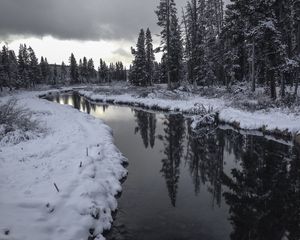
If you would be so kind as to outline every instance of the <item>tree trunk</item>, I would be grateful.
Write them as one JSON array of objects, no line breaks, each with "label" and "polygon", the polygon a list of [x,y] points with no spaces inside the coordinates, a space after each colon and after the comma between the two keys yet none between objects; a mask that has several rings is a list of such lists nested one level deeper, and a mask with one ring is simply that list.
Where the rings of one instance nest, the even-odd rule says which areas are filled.
[{"label": "tree trunk", "polygon": [[285,84],[286,80],[284,74],[282,73],[280,73],[281,81],[281,98],[284,98],[285,96]]},{"label": "tree trunk", "polygon": [[270,84],[270,88],[271,98],[274,100],[276,100],[277,96],[276,91],[276,84],[274,76],[274,70],[270,70],[269,73]]},{"label": "tree trunk", "polygon": [[296,75],[296,76],[295,88],[294,95],[295,100],[298,96],[298,91],[299,81],[300,73],[299,75],[300,68],[298,68]]},{"label": "tree trunk", "polygon": [[251,76],[252,78],[252,92],[255,92],[256,88],[255,72],[255,44],[253,40],[252,47],[252,65],[251,63],[252,74],[251,72],[252,76]]}]

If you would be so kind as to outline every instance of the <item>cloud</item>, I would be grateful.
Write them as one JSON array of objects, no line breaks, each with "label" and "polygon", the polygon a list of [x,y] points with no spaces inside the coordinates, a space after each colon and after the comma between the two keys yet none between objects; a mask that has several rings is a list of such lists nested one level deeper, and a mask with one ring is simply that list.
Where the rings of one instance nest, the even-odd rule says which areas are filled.
[{"label": "cloud", "polygon": [[[159,30],[156,24],[157,19],[154,11],[160,0],[1,0],[0,13],[0,36],[2,39],[12,35],[46,36],[50,35],[56,38],[61,39],[92,40],[117,40],[122,39],[127,40],[131,40],[135,39],[140,28],[150,27],[154,33],[158,33]],[[187,0],[177,0],[179,7]]]},{"label": "cloud", "polygon": [[119,48],[115,50],[111,53],[118,55],[119,56],[121,56],[125,58],[132,58],[132,54],[128,51],[123,48]]}]

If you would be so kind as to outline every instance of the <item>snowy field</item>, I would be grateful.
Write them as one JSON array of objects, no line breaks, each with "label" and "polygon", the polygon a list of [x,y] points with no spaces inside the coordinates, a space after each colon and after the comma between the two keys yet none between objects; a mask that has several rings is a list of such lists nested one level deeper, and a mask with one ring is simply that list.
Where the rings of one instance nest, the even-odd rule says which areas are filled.
[{"label": "snowy field", "polygon": [[[37,121],[44,133],[34,134],[28,134],[31,138],[18,144],[7,143],[1,142],[0,150],[0,240],[12,239],[23,240],[52,240],[56,239],[67,240],[81,239],[85,240],[90,236],[97,235],[99,239],[103,239],[101,234],[104,229],[109,229],[112,219],[111,212],[117,209],[116,194],[121,191],[120,179],[125,177],[127,173],[122,164],[126,160],[114,145],[111,130],[100,120],[79,112],[71,107],[63,106],[43,100],[36,97],[43,92],[21,92],[13,96],[18,99],[19,104],[33,111],[33,119]],[[11,96],[0,97],[0,103],[7,102]]]},{"label": "snowy field", "polygon": [[[244,92],[237,94],[235,98],[229,99],[225,96],[221,96],[217,94],[209,96],[201,96],[201,94],[178,90],[174,91],[169,91],[164,88],[153,88],[147,91],[143,91],[140,87],[134,90],[121,85],[116,87],[103,87],[96,90],[87,89],[78,91],[81,95],[86,97],[91,100],[119,104],[127,104],[154,109],[170,111],[178,111],[191,114],[199,114],[203,113],[203,107],[210,112],[217,112],[219,115],[219,120],[239,127],[246,130],[262,130],[270,132],[274,131],[287,132],[293,135],[300,133],[300,110],[299,106],[291,108],[273,105],[272,107],[261,107],[270,103],[265,102],[269,100],[261,93],[262,97],[257,101],[253,95],[254,100],[243,98]],[[201,116],[193,118],[201,121]],[[244,105],[252,107],[247,109],[243,108]]]}]

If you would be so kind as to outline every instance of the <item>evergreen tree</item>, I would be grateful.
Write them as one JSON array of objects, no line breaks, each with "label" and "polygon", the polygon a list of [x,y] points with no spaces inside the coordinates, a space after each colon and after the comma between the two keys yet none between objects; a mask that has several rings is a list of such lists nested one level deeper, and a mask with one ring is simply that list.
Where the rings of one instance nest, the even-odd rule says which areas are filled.
[{"label": "evergreen tree", "polygon": [[58,77],[57,66],[55,62],[53,69],[53,84],[56,85],[57,83]]},{"label": "evergreen tree", "polygon": [[162,50],[166,55],[167,76],[168,80],[168,87],[171,88],[178,86],[180,83],[183,53],[182,46],[180,25],[179,25],[178,21],[176,5],[174,0],[160,0],[160,3],[156,12],[158,19],[158,25],[162,28],[161,33],[162,42],[161,40]]},{"label": "evergreen tree", "polygon": [[88,79],[89,81],[95,77],[95,69],[93,59],[89,59],[87,65]]},{"label": "evergreen tree", "polygon": [[84,77],[83,64],[82,59],[79,59],[78,71],[79,73],[79,80],[81,83],[85,81],[83,79]]},{"label": "evergreen tree", "polygon": [[192,0],[187,3],[186,10],[186,14],[183,13],[183,16],[185,28],[185,53],[187,61],[188,73],[188,80],[196,87],[197,84],[200,83],[204,76],[203,72],[203,68],[205,64],[204,57],[204,50],[205,28],[205,23],[204,19],[205,15],[205,0]]},{"label": "evergreen tree", "polygon": [[40,70],[42,77],[43,83],[48,83],[49,78],[50,74],[50,67],[48,63],[47,58],[44,58],[42,55],[40,63]]},{"label": "evergreen tree", "polygon": [[67,73],[67,69],[65,64],[66,63],[62,62],[61,66],[60,75],[61,73],[60,78],[61,82],[65,84],[66,80]]},{"label": "evergreen tree", "polygon": [[108,67],[105,61],[101,59],[100,60],[100,65],[98,69],[98,72],[99,82],[102,82],[103,83],[108,81]]},{"label": "evergreen tree", "polygon": [[11,91],[12,89],[12,87],[18,87],[17,82],[18,84],[18,63],[17,58],[14,51],[13,50],[9,50],[9,76],[10,74],[9,79],[8,86]]},{"label": "evergreen tree", "polygon": [[296,98],[298,93],[298,88],[300,80],[300,0],[293,0],[293,5],[292,3],[293,9],[292,13],[293,15],[294,34],[295,38],[295,45],[294,58],[297,63],[296,73],[295,82],[295,92],[294,94]]},{"label": "evergreen tree", "polygon": [[151,33],[149,29],[150,28],[147,28],[146,35],[145,45],[146,47],[146,70],[147,74],[146,79],[147,77],[146,83],[149,86],[153,85],[154,66],[154,61],[155,59],[153,47],[153,42]]},{"label": "evergreen tree", "polygon": [[153,83],[160,83],[160,68],[161,64],[155,61],[154,60],[153,69]]},{"label": "evergreen tree", "polygon": [[28,50],[26,45],[21,44],[19,48],[18,61],[18,79],[19,83],[18,85],[25,87],[29,87],[30,85],[29,66],[29,59]]},{"label": "evergreen tree", "polygon": [[86,57],[83,58],[82,67],[82,77],[84,81],[88,81],[89,74],[88,70],[89,72],[88,67],[88,62]]},{"label": "evergreen tree", "polygon": [[29,60],[29,73],[30,83],[33,87],[34,86],[37,84],[41,83],[41,74],[39,65],[38,60],[33,49],[30,47],[28,48]]},{"label": "evergreen tree", "polygon": [[9,58],[9,51],[7,47],[5,46],[3,46],[2,49],[2,51],[0,55],[0,85],[1,91],[3,91],[3,87],[6,87],[10,85],[11,80],[11,76]]},{"label": "evergreen tree", "polygon": [[136,49],[132,49],[132,54],[134,55],[134,59],[132,65],[131,73],[130,76],[130,80],[133,85],[140,86],[146,86],[147,84],[147,80],[146,61],[145,40],[145,33],[143,29],[141,29],[138,39],[136,47]]},{"label": "evergreen tree", "polygon": [[77,62],[75,58],[73,53],[72,53],[69,60],[70,64],[70,74],[71,82],[72,84],[76,84],[79,83],[79,74]]},{"label": "evergreen tree", "polygon": [[168,73],[167,62],[167,58],[166,54],[163,54],[159,68],[159,83],[168,83]]}]

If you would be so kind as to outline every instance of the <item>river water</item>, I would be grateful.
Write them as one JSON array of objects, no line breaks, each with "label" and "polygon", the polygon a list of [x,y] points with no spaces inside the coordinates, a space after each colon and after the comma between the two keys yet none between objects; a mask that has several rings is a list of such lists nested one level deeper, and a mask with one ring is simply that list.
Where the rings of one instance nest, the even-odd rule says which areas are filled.
[{"label": "river water", "polygon": [[70,105],[81,111],[101,119],[112,128],[116,145],[129,161],[128,170],[128,177],[123,184],[122,196],[118,199],[119,207],[111,232],[106,233],[106,239],[141,240],[200,240],[287,239],[300,239],[300,148],[285,140],[269,138],[249,133],[240,133],[225,126],[207,126],[193,132],[190,125],[190,119],[180,114],[169,114],[149,112],[129,107],[94,104],[75,94],[58,95],[47,99],[58,103]]}]

